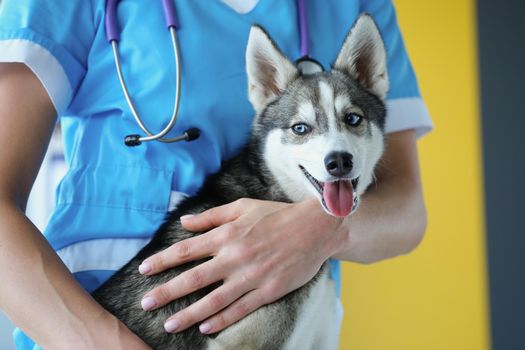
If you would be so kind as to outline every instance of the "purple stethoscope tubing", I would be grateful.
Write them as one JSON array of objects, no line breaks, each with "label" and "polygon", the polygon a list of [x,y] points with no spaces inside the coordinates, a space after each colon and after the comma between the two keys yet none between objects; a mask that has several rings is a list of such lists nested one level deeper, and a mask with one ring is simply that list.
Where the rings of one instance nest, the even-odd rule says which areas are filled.
[{"label": "purple stethoscope tubing", "polygon": [[[165,19],[167,27],[170,32],[175,59],[176,81],[176,89],[173,113],[167,126],[157,134],[153,134],[144,124],[135,107],[123,76],[118,47],[118,43],[120,40],[120,33],[117,18],[117,7],[120,0],[106,0],[105,17],[105,28],[107,40],[112,46],[116,68],[121,86],[130,109],[137,123],[148,136],[132,135],[125,136],[125,144],[128,146],[136,146],[141,144],[142,142],[155,140],[168,143],[175,142],[183,140],[190,141],[194,140],[200,136],[200,130],[196,128],[192,128],[187,130],[180,136],[172,138],[163,138],[174,126],[179,112],[180,102],[181,73],[180,70],[180,57],[176,32],[179,27],[179,24],[174,3],[174,0],[161,0]],[[305,0],[296,0],[300,39],[300,52],[301,56],[296,62],[298,69],[304,74],[311,74],[323,71],[322,65],[318,62],[309,56],[308,27],[306,5]]]},{"label": "purple stethoscope tubing", "polygon": [[[118,27],[117,14],[117,7],[119,0],[107,0],[106,4],[105,13],[105,29],[108,42],[120,40],[120,32]],[[161,0],[162,4],[167,27],[168,29],[173,27],[177,30],[179,28],[179,24],[173,0]]]},{"label": "purple stethoscope tubing", "polygon": [[296,0],[297,13],[299,29],[300,43],[300,58],[296,60],[296,65],[300,72],[304,75],[312,74],[322,72],[323,68],[321,64],[316,60],[310,57],[309,36],[308,28],[307,11],[306,0]]},{"label": "purple stethoscope tubing", "polygon": [[308,39],[309,37],[307,21],[307,14],[305,0],[296,0],[297,11],[298,15],[299,30],[300,36],[300,53],[301,57],[309,57],[309,43]]},{"label": "purple stethoscope tubing", "polygon": [[107,39],[110,44],[113,41],[120,41],[120,33],[118,29],[116,10],[117,4],[119,0],[107,0],[106,4],[105,13],[105,30]]}]

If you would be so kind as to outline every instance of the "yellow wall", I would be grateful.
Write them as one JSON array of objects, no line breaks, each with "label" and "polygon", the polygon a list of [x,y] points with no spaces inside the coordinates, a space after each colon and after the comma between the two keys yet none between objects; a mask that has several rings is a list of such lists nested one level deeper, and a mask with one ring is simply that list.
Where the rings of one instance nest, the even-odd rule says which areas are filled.
[{"label": "yellow wall", "polygon": [[454,350],[489,349],[487,282],[485,256],[478,91],[475,0],[443,0],[437,1],[395,0],[401,29],[420,83],[421,90],[435,124],[435,130],[420,141],[420,154],[426,202],[429,215],[429,226],[424,241],[412,254],[388,261],[366,266],[344,263],[343,294],[345,317],[342,332],[341,349],[376,350]]}]

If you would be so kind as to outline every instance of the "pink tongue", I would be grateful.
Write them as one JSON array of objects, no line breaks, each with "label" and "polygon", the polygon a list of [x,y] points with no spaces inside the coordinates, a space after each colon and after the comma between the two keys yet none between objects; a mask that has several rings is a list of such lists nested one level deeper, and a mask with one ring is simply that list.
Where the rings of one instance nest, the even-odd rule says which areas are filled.
[{"label": "pink tongue", "polygon": [[324,189],[323,196],[326,204],[328,208],[334,216],[344,217],[350,214],[352,210],[353,204],[353,187],[350,181],[337,181],[333,182],[328,182],[324,184]]}]

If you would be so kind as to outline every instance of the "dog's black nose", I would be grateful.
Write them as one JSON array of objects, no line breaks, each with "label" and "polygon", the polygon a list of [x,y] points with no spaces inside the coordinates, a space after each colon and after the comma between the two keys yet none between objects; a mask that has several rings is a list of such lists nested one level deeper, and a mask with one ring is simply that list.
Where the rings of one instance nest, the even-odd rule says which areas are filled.
[{"label": "dog's black nose", "polygon": [[341,177],[349,174],[353,167],[353,157],[350,153],[344,152],[332,152],[326,156],[325,160],[324,160],[327,171],[332,175],[337,177]]}]

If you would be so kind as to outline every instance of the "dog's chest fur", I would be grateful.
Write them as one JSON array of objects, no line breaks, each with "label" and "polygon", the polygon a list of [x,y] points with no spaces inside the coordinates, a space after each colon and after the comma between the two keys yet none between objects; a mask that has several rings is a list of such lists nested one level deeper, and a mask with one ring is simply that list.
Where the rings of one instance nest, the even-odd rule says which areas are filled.
[{"label": "dog's chest fur", "polygon": [[[326,324],[336,325],[330,319],[336,314],[334,309],[336,300],[334,283],[329,279],[327,267],[323,267],[315,278],[302,288],[289,294],[275,303],[263,307],[224,331],[213,337],[201,334],[196,326],[178,334],[171,334],[164,331],[163,324],[168,317],[203,297],[218,285],[213,285],[176,300],[164,307],[153,311],[143,311],[139,302],[145,293],[202,262],[203,260],[186,264],[154,276],[142,276],[138,271],[138,267],[143,260],[153,254],[166,248],[179,241],[196,235],[183,229],[180,224],[180,215],[192,214],[245,197],[267,200],[289,201],[270,174],[259,157],[259,145],[253,141],[240,155],[225,163],[221,172],[209,178],[197,196],[188,199],[182,202],[174,212],[170,213],[165,223],[159,228],[151,242],[109,280],[93,293],[94,298],[103,306],[121,320],[153,349],[287,349],[310,348],[311,342],[322,344],[336,340],[335,334],[323,334],[320,330],[330,332],[337,327],[325,327]],[[323,346],[318,349],[328,349]]]},{"label": "dog's chest fur", "polygon": [[338,342],[337,300],[334,283],[328,276],[327,266],[323,266],[317,277],[301,290],[293,293],[287,297],[252,314],[242,321],[223,332],[215,339],[211,339],[208,343],[208,349],[212,350],[233,349],[283,349],[287,350],[304,349],[336,349]]},{"label": "dog's chest fur", "polygon": [[[337,301],[334,284],[329,278],[327,264],[323,265],[315,277],[305,285],[273,303],[262,308],[215,336],[202,335],[196,325],[180,333],[172,334],[164,331],[163,324],[172,315],[201,299],[220,285],[220,282],[173,301],[164,307],[148,312],[143,311],[140,302],[144,294],[205,261],[201,260],[185,264],[153,276],[142,276],[137,267],[148,257],[196,234],[184,230],[180,224],[180,216],[194,214],[243,198],[250,198],[286,202],[325,195],[317,189],[328,185],[333,190],[336,180],[343,195],[350,194],[348,187],[354,177],[330,174],[326,160],[329,153],[345,151],[351,158],[346,167],[359,178],[358,193],[362,194],[371,182],[374,168],[382,152],[385,113],[384,101],[388,88],[388,76],[386,70],[386,53],[378,30],[370,16],[360,17],[346,39],[335,63],[333,73],[319,73],[318,79],[303,78],[294,65],[282,55],[262,28],[255,26],[251,30],[247,50],[248,96],[257,113],[249,144],[238,156],[224,163],[220,172],[208,178],[197,196],[184,200],[175,211],[170,213],[149,244],[92,295],[99,303],[121,320],[153,349],[262,349],[336,349],[338,338]],[[325,137],[328,147],[314,147],[298,152],[284,152],[285,145],[302,148],[310,142],[305,134],[296,130],[295,126],[304,124],[322,134],[330,130],[340,130]],[[347,204],[337,207],[334,198],[349,199],[332,191],[328,198],[334,209],[352,209]],[[363,121],[361,127],[349,124],[346,116],[357,111]],[[301,93],[308,82],[319,87],[319,99],[315,94]],[[309,181],[300,167],[308,168],[308,174],[321,180]],[[344,217],[352,211],[337,211]],[[298,101],[308,102],[296,107]],[[310,154],[317,156],[308,160]],[[315,112],[308,118],[309,111]]]}]

